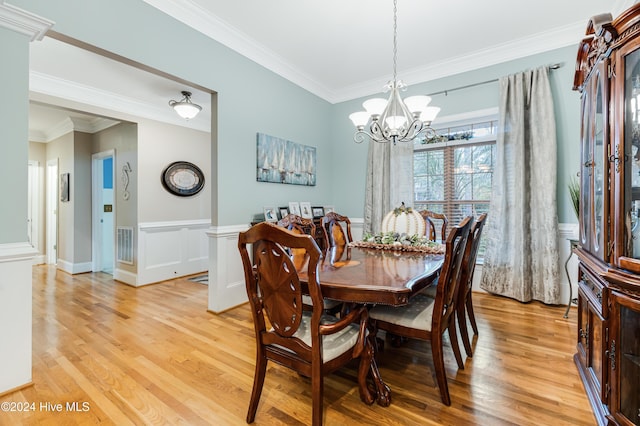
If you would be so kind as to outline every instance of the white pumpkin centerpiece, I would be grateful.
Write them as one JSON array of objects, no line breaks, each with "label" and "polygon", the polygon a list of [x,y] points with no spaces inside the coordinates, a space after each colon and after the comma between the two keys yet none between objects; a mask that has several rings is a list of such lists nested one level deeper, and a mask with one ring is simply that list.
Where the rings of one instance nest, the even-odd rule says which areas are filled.
[{"label": "white pumpkin centerpiece", "polygon": [[424,237],[426,230],[426,224],[424,218],[416,211],[402,203],[402,205],[386,214],[382,222],[381,231],[384,233],[389,233],[405,234],[409,236],[416,235],[420,237]]}]

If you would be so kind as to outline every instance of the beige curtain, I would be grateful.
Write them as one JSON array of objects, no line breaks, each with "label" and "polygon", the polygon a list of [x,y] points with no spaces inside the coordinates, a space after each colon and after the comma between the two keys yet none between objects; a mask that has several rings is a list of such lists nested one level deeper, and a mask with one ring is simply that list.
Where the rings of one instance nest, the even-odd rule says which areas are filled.
[{"label": "beige curtain", "polygon": [[548,304],[559,304],[560,287],[558,249],[558,229],[556,203],[556,176],[557,172],[556,131],[553,101],[548,78],[548,67],[536,69],[500,78],[499,127],[490,211],[485,231],[486,247],[480,287],[489,292],[513,298],[522,302],[538,300]]},{"label": "beige curtain", "polygon": [[382,220],[386,214],[394,208],[400,206],[403,201],[406,207],[413,206],[413,142],[398,142],[395,146],[391,143],[380,143],[369,141],[366,186],[365,190],[364,231],[374,234],[380,232]]}]

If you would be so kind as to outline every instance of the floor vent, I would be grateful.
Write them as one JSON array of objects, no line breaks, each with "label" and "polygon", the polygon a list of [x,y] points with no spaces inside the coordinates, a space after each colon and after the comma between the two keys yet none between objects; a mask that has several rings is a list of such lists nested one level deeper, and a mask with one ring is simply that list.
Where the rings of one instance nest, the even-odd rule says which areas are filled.
[{"label": "floor vent", "polygon": [[133,227],[117,227],[117,261],[122,263],[133,264]]}]

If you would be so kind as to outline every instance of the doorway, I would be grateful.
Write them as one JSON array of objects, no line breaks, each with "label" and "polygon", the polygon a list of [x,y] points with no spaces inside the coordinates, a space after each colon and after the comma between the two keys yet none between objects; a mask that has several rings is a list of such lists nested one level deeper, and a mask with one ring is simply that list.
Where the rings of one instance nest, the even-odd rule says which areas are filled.
[{"label": "doorway", "polygon": [[92,271],[113,274],[114,270],[115,246],[115,214],[114,177],[115,150],[109,150],[92,155],[92,267]]},{"label": "doorway", "polygon": [[46,249],[46,258],[47,264],[57,264],[57,248],[58,226],[58,159],[47,160],[46,189]]}]

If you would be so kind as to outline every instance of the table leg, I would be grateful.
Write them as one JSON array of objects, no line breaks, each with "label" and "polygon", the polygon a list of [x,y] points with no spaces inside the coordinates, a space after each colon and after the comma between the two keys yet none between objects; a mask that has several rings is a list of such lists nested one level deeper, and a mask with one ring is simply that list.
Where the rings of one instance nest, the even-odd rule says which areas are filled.
[{"label": "table leg", "polygon": [[378,405],[385,407],[389,406],[391,402],[391,390],[383,381],[378,368],[376,360],[375,353],[378,352],[376,338],[374,333],[370,333],[369,336],[370,342],[374,352],[374,354],[371,359],[370,366],[370,375],[372,379]]},{"label": "table leg", "polygon": [[391,402],[391,391],[389,387],[384,383],[380,375],[376,361],[374,356],[371,363],[371,368],[370,370],[377,396],[376,400],[378,405],[385,407],[389,406]]}]

